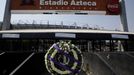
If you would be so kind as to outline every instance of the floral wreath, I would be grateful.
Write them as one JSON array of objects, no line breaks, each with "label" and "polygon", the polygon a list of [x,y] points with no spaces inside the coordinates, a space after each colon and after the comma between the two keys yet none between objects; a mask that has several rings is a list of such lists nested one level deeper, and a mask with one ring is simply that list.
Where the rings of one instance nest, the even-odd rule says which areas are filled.
[{"label": "floral wreath", "polygon": [[53,44],[48,51],[45,56],[45,64],[48,71],[50,73],[53,75],[57,75],[58,74],[63,75],[67,75],[71,74],[75,75],[79,73],[81,69],[82,63],[82,59],[83,61],[81,52],[73,43],[72,45],[70,41],[60,41],[60,42]]}]

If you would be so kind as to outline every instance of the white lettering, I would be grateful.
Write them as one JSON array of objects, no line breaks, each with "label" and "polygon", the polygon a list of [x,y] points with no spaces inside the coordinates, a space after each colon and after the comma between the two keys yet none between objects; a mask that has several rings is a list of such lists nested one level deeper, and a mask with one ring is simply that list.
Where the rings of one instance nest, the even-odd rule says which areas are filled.
[{"label": "white lettering", "polygon": [[108,8],[119,8],[118,5],[119,4],[116,4],[112,5],[108,5]]},{"label": "white lettering", "polygon": [[46,1],[45,0],[44,5],[49,5],[49,3],[50,2]]},{"label": "white lettering", "polygon": [[75,1],[73,0],[71,1],[71,5],[75,5]]},{"label": "white lettering", "polygon": [[69,4],[66,0],[64,3],[64,5],[68,5]]},{"label": "white lettering", "polygon": [[50,0],[45,1],[47,0],[40,0],[40,5],[63,5],[67,6],[67,5],[80,6],[96,6],[97,5],[95,1],[85,1],[79,0],[81,1],[73,0],[71,2],[70,4],[68,1],[60,0],[54,0],[56,1]]},{"label": "white lettering", "polygon": [[44,5],[45,1],[44,3],[44,0],[40,0],[40,5]]},{"label": "white lettering", "polygon": [[[88,2],[83,2],[84,7],[85,6],[89,5],[87,6],[92,6],[88,4],[89,2],[87,3]],[[91,3],[92,2],[90,2],[90,3]]]},{"label": "white lettering", "polygon": [[97,6],[96,2],[92,2],[92,6]]}]

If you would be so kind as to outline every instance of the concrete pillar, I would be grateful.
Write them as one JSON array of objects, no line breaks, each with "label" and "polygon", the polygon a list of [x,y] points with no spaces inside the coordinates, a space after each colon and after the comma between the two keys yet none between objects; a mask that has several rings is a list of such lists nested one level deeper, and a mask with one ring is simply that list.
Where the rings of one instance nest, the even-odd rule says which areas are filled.
[{"label": "concrete pillar", "polygon": [[88,39],[87,46],[88,52],[90,52],[90,46],[89,48],[90,44],[89,40]]},{"label": "concrete pillar", "polygon": [[11,13],[10,4],[11,0],[6,0],[6,5],[5,9],[3,22],[2,26],[2,30],[9,30],[11,25],[10,26]]},{"label": "concrete pillar", "polygon": [[128,28],[127,16],[126,13],[125,0],[121,0],[120,2],[121,8],[121,15],[120,13],[121,24],[123,27],[123,31],[128,32],[129,31]]}]

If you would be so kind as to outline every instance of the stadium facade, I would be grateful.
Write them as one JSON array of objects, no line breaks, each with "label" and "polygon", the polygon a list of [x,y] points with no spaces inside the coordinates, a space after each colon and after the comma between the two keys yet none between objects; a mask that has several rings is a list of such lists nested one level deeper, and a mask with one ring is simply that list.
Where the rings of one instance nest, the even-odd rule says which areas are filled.
[{"label": "stadium facade", "polygon": [[[104,11],[106,15],[118,15],[120,14],[121,18],[121,22],[123,25],[123,30],[126,32],[118,31],[94,30],[92,28],[75,26],[57,25],[39,25],[41,24],[34,25],[26,24],[14,25],[10,23],[11,16],[10,1],[12,0],[7,0],[6,8],[4,17],[4,21],[3,21],[0,33],[0,60],[1,58],[0,67],[0,75],[28,75],[26,74],[33,75],[51,75],[49,74],[56,75],[60,75],[64,74],[69,75],[75,75],[76,71],[80,75],[133,75],[134,73],[133,69],[134,67],[134,63],[133,65],[134,59],[134,52],[133,54],[134,46],[134,33],[132,32],[128,32],[128,30],[125,10],[123,2],[124,4],[124,0],[122,0],[121,5],[123,9],[119,14],[119,0],[102,0],[102,3],[108,1],[108,8],[105,8],[105,4],[101,4],[104,6],[104,9],[109,9],[108,11]],[[16,8],[17,10],[19,6],[21,9],[27,9],[27,6],[27,5],[31,5],[28,7],[34,9],[31,7],[35,7],[36,9],[47,9],[42,7],[44,7],[45,6],[37,7],[40,6],[38,1],[44,1],[42,0],[13,0],[18,2],[20,3],[15,3],[12,1],[15,6],[15,10]],[[92,2],[92,6],[90,2],[86,2],[87,5],[91,5],[92,10],[97,10],[93,7],[97,5],[97,3]],[[34,2],[37,2],[38,4],[36,7],[34,6]],[[67,42],[65,41],[69,41],[68,43],[60,42],[61,40]],[[49,6],[48,6],[51,10],[53,8]],[[78,14],[84,14],[82,13],[81,13],[75,12]],[[94,0],[99,2],[101,0]],[[44,12],[47,14],[51,14],[50,12],[48,13]],[[64,0],[58,0],[60,1],[64,1]],[[20,2],[23,2],[22,5]],[[16,5],[19,5],[17,8]],[[66,0],[65,1],[69,1],[70,0]],[[68,9],[72,9],[74,8],[70,8]],[[57,12],[54,14],[58,14]],[[82,8],[79,9],[83,9],[83,6]],[[83,13],[86,14],[87,16],[87,13]],[[71,0],[74,1],[76,0]],[[110,13],[113,12],[115,13]],[[61,44],[64,43],[63,45]]]}]

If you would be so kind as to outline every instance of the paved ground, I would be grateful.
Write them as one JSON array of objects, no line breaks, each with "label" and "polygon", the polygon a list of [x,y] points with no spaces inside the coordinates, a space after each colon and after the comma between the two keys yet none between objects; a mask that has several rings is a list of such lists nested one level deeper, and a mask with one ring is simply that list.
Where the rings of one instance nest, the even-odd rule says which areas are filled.
[{"label": "paved ground", "polygon": [[[84,59],[84,64],[82,69],[84,70],[84,71],[80,71],[82,72],[78,75],[86,75],[85,72],[83,72],[86,70],[87,73],[89,73],[89,75],[133,75],[134,73],[134,59],[133,57],[134,53],[108,53],[104,52],[102,53],[83,53]],[[50,75],[47,71],[45,67],[44,58],[45,53],[34,53],[30,52],[18,53],[4,53],[0,52],[0,75],[32,75]]]},{"label": "paved ground", "polygon": [[27,56],[31,53],[4,53],[4,54],[0,56],[0,75],[8,75],[11,71],[12,73],[12,70],[16,68],[23,60],[27,58]]},{"label": "paved ground", "polygon": [[[94,53],[84,53],[84,64],[90,64],[89,65],[89,69],[90,73],[88,74],[93,75],[116,75],[103,61]],[[85,66],[86,66],[87,65],[85,65]]]},{"label": "paved ground", "polygon": [[24,75],[50,75],[47,71],[45,67],[44,57],[45,53],[36,53],[38,54],[34,54],[33,57],[31,57],[19,70],[14,74],[17,75],[21,74]]},{"label": "paved ground", "polygon": [[[130,53],[99,53],[99,55],[103,57],[106,62],[111,66],[116,73],[118,75],[134,75],[134,65],[133,61],[134,63],[134,58],[133,58],[128,54]],[[132,52],[131,54],[133,54]]]},{"label": "paved ground", "polygon": [[130,54],[134,56],[134,53],[128,53]]}]

